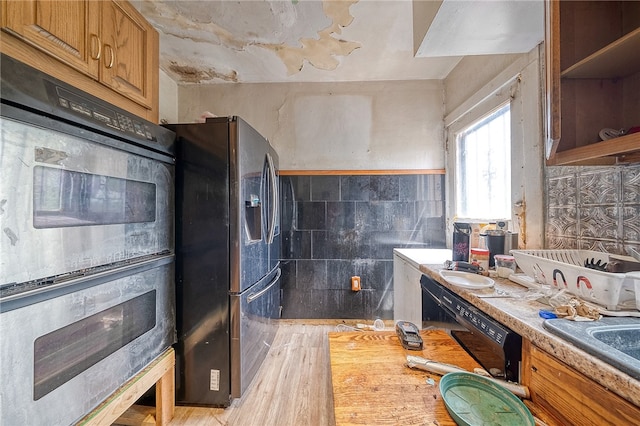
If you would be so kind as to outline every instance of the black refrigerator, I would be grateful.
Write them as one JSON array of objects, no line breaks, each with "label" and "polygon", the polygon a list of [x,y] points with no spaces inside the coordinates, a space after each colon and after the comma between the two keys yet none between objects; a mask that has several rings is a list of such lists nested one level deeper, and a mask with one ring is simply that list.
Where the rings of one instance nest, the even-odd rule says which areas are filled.
[{"label": "black refrigerator", "polygon": [[280,315],[280,270],[279,263],[280,239],[278,189],[278,156],[266,139],[239,117],[217,117],[201,123],[167,125],[176,135],[176,320],[178,339],[176,346],[176,403],[182,405],[226,407],[235,398],[241,397],[261,365],[275,336]]}]

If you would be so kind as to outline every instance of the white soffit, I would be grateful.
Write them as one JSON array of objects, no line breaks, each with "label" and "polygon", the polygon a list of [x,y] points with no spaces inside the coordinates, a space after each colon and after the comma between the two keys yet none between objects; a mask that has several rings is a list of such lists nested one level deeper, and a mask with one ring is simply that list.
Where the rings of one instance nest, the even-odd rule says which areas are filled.
[{"label": "white soffit", "polygon": [[[478,0],[474,1],[446,0],[441,3],[434,18],[426,12],[424,20],[432,22],[424,22],[424,26],[428,28],[420,46],[416,49],[416,57],[439,57],[499,54],[527,53],[544,39],[544,2],[540,0]],[[414,34],[419,34],[419,28],[414,28]],[[414,16],[414,26],[419,24]]]}]

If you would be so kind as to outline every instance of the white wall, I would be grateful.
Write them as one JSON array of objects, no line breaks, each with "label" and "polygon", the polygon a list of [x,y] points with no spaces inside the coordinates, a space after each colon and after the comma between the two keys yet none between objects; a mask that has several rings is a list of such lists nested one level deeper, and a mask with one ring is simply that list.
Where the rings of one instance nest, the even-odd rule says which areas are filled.
[{"label": "white wall", "polygon": [[284,170],[377,170],[400,169],[444,169],[443,130],[444,102],[442,80],[343,83],[290,83],[191,85],[179,86],[179,122],[195,122],[205,110],[219,116],[232,115],[241,116],[272,142],[280,157],[280,168]]},{"label": "white wall", "polygon": [[159,122],[164,123],[174,123],[178,121],[178,86],[164,71],[160,69],[159,76]]},{"label": "white wall", "polygon": [[516,61],[526,55],[518,54],[510,54],[506,55],[488,55],[468,56],[463,58],[444,80],[446,97],[445,112],[445,116],[449,115],[453,110],[459,107],[482,89],[503,71]]},{"label": "white wall", "polygon": [[517,185],[526,207],[519,215],[522,220],[520,229],[527,247],[542,247],[543,239],[542,126],[540,53],[537,47],[527,54],[474,56],[464,58],[445,80],[397,81],[342,83],[277,83],[255,84],[176,85],[161,71],[160,118],[172,122],[195,122],[205,110],[219,116],[240,115],[269,139],[279,153],[281,170],[405,170],[445,168],[444,127],[492,94],[509,79],[521,75],[519,110],[522,115],[515,131],[522,147],[514,152],[525,164]]}]

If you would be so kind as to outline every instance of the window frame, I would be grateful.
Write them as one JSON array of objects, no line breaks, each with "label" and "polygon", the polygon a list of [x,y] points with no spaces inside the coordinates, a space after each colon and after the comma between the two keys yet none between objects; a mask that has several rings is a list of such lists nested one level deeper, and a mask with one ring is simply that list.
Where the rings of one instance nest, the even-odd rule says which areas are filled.
[{"label": "window frame", "polygon": [[456,159],[455,135],[505,102],[510,102],[511,126],[511,229],[519,234],[519,248],[539,248],[544,246],[544,155],[543,108],[542,99],[544,91],[544,58],[538,47],[520,58],[468,97],[463,103],[448,111],[444,118],[445,142],[445,151],[446,233],[447,247],[451,247],[454,221],[464,221],[455,217]]}]

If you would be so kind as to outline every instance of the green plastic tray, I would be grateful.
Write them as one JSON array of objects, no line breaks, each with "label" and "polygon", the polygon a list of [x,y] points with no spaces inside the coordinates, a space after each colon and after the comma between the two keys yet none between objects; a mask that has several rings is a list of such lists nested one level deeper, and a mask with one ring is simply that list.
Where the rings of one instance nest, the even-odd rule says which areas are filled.
[{"label": "green plastic tray", "polygon": [[457,424],[461,426],[484,426],[493,425],[516,426],[534,426],[534,419],[527,407],[514,395],[502,386],[479,375],[463,372],[455,372],[444,375],[440,381],[439,388],[447,409],[449,413]]}]

